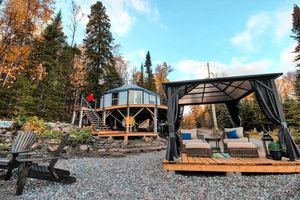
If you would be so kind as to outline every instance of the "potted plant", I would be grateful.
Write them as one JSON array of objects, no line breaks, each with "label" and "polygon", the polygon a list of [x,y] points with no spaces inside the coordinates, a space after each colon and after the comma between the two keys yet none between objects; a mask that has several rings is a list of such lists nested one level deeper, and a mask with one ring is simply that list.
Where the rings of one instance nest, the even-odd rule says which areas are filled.
[{"label": "potted plant", "polygon": [[282,155],[281,146],[278,142],[271,142],[268,146],[268,148],[270,152],[272,159],[276,160],[280,160],[282,159]]}]

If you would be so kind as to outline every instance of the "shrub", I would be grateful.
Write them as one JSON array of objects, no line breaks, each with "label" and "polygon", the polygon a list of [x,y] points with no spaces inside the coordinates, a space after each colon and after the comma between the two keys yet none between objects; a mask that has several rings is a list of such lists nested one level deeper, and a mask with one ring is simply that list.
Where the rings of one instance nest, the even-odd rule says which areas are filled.
[{"label": "shrub", "polygon": [[92,131],[90,128],[84,128],[80,129],[73,129],[70,134],[71,143],[72,145],[83,144],[89,144],[91,143]]},{"label": "shrub", "polygon": [[14,122],[13,127],[17,129],[21,129],[24,125],[27,120],[27,117],[24,115],[20,115],[14,119]]},{"label": "shrub", "polygon": [[269,150],[272,151],[281,151],[281,145],[277,142],[271,142],[268,146]]},{"label": "shrub", "polygon": [[63,133],[62,131],[55,130],[45,129],[41,134],[40,136],[45,139],[60,139]]},{"label": "shrub", "polygon": [[41,134],[46,128],[46,125],[44,121],[35,116],[31,117],[29,117],[23,126],[23,130],[26,131],[28,131],[32,130],[36,132],[37,134]]}]

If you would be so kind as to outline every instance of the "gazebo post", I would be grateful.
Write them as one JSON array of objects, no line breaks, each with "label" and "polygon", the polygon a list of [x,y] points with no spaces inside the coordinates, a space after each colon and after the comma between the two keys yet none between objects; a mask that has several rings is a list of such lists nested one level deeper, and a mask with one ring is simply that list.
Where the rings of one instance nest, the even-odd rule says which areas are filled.
[{"label": "gazebo post", "polygon": [[156,96],[154,111],[154,120],[153,118],[154,122],[154,128],[153,132],[156,133],[157,133],[157,117],[158,113],[157,110],[158,112],[157,107],[157,96]]},{"label": "gazebo post", "polygon": [[126,117],[127,115],[127,119],[126,121],[125,119],[126,129],[126,133],[129,133],[129,123],[128,125],[127,120],[128,120],[130,115],[129,100],[129,89],[127,92],[127,113]]}]

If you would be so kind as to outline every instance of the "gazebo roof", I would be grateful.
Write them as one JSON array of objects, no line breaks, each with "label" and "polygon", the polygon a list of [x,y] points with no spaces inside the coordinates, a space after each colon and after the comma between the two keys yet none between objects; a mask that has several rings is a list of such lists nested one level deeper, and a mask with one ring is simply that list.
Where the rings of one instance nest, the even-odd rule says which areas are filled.
[{"label": "gazebo roof", "polygon": [[157,95],[157,94],[151,91],[139,86],[135,84],[126,84],[120,87],[116,88],[115,88],[111,90],[104,92],[104,94],[119,92],[130,90],[141,91],[143,91],[153,95]]},{"label": "gazebo roof", "polygon": [[180,81],[173,82],[163,83],[164,88],[167,93],[167,87],[180,88],[185,87],[184,94],[181,94],[182,97],[178,100],[180,105],[208,104],[219,103],[224,103],[229,102],[235,100],[239,100],[245,97],[253,92],[253,89],[250,80],[258,80],[275,79],[281,76],[283,73],[272,73],[268,74],[262,74],[252,75],[236,76],[226,77],[212,78],[192,80]]}]

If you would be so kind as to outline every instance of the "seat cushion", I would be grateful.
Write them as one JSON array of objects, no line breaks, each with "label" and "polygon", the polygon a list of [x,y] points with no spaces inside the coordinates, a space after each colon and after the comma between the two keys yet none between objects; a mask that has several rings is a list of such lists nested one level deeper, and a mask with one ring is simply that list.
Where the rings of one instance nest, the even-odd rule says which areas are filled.
[{"label": "seat cushion", "polygon": [[229,139],[227,138],[222,141],[226,144],[227,144],[231,142],[248,142],[248,138],[244,137],[240,138],[234,139]]},{"label": "seat cushion", "polygon": [[249,142],[231,142],[227,144],[228,148],[228,149],[233,148],[239,148],[243,149],[244,148],[249,149],[256,148],[256,147],[253,143]]},{"label": "seat cushion", "polygon": [[191,140],[184,140],[182,141],[183,145],[185,145],[189,143],[197,143],[202,142],[203,144],[203,140],[199,139],[193,139]]},{"label": "seat cushion", "polygon": [[209,144],[207,143],[201,142],[197,142],[199,143],[193,142],[195,143],[187,143],[186,145],[186,149],[192,149],[197,148],[210,149],[211,148]]}]

